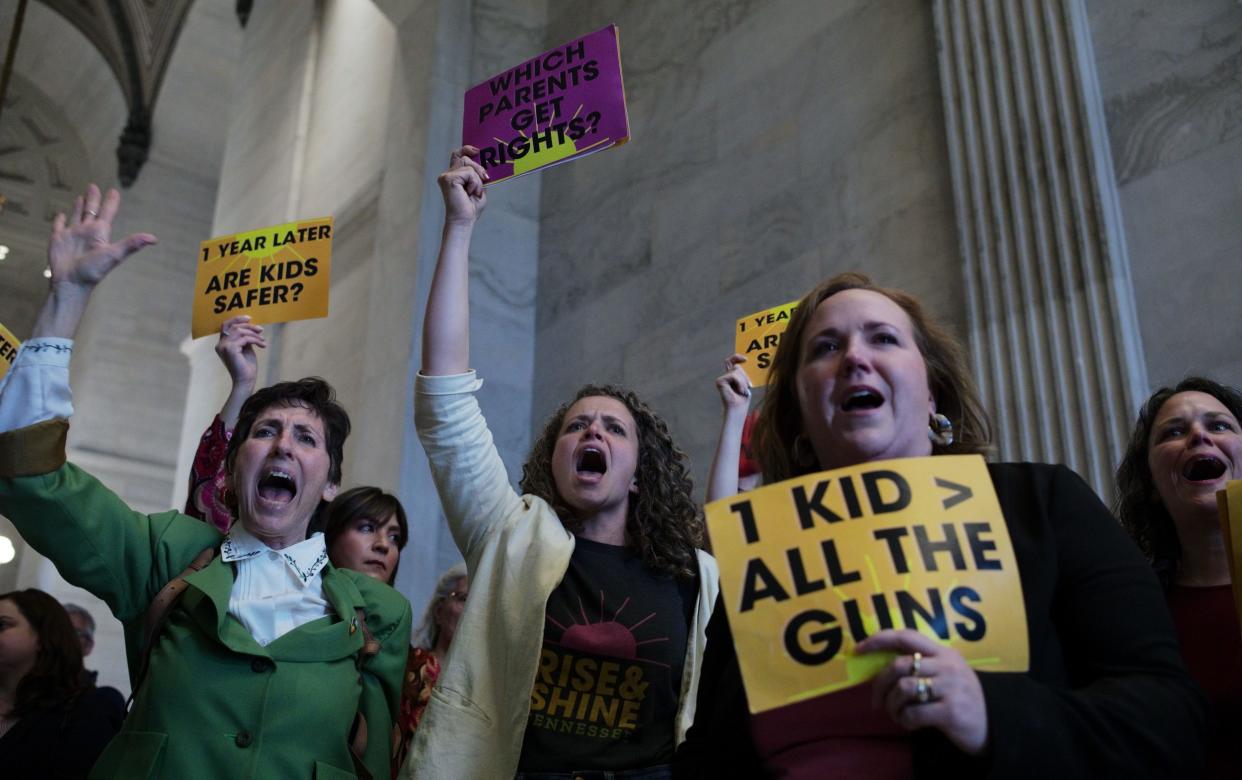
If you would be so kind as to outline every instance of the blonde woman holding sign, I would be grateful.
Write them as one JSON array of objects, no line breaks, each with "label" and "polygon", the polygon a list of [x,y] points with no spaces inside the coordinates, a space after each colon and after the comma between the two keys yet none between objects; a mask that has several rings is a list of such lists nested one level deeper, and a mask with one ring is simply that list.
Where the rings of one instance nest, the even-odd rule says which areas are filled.
[{"label": "blonde woman holding sign", "polygon": [[[872,683],[749,716],[723,610],[712,619],[699,708],[715,720],[696,724],[684,756],[699,771],[735,771],[749,762],[785,778],[993,775],[998,777],[1192,773],[1202,760],[1203,706],[1183,667],[1160,590],[1143,560],[1089,487],[1065,467],[1034,464],[993,464],[988,467],[1017,558],[1028,625],[1028,673],[976,673],[957,650],[910,629],[876,631],[853,648],[854,654],[889,653],[896,655]],[[767,484],[828,469],[888,459],[983,452],[988,442],[988,421],[968,375],[963,349],[904,292],[874,286],[866,276],[850,273],[827,279],[802,299],[779,346],[756,430],[755,452]]]}]

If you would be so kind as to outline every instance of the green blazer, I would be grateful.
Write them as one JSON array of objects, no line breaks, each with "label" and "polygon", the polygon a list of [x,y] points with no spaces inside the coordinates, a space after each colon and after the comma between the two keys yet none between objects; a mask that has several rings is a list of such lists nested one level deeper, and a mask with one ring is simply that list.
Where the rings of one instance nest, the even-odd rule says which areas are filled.
[{"label": "green blazer", "polygon": [[[309,622],[262,648],[227,610],[235,570],[217,555],[206,568],[187,577],[189,587],[175,606],[151,654],[148,673],[122,729],[93,768],[91,778],[326,778],[355,776],[347,741],[356,711],[365,714],[369,733],[365,762],[375,780],[390,776],[390,732],[398,707],[411,626],[410,603],[390,587],[350,570],[325,567],[323,574],[324,595],[337,613]],[[33,548],[52,560],[65,579],[101,597],[124,624],[131,677],[140,662],[141,622],[154,595],[204,548],[219,544],[223,537],[209,525],[172,511],[148,516],[134,511],[90,475],[69,463],[35,476],[15,476],[13,445],[47,423],[0,435],[0,510]],[[356,663],[365,635],[356,624],[355,607],[362,607],[381,650],[358,671]]]}]

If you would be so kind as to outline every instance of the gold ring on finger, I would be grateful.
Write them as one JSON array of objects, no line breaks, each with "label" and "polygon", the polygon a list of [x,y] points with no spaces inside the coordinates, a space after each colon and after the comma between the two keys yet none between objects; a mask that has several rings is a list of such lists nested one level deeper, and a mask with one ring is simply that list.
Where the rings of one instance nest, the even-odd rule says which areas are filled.
[{"label": "gold ring on finger", "polygon": [[926,677],[919,677],[916,682],[916,698],[919,704],[926,704],[934,699],[933,679]]},{"label": "gold ring on finger", "polygon": [[919,677],[921,670],[921,664],[924,656],[919,652],[915,651],[912,656],[910,671],[908,676]]}]

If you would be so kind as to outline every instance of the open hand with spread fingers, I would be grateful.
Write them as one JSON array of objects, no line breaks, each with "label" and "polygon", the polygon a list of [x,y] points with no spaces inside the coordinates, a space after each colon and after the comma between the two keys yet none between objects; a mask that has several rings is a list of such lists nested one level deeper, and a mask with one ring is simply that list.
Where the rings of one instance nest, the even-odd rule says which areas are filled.
[{"label": "open hand with spread fingers", "polygon": [[48,253],[51,282],[54,287],[68,285],[84,289],[91,289],[126,258],[144,247],[157,243],[156,236],[146,233],[137,233],[115,242],[111,241],[112,223],[120,206],[121,196],[117,190],[111,189],[103,196],[96,185],[90,184],[84,194],[77,197],[71,215],[58,214],[54,217]]},{"label": "open hand with spread fingers", "polygon": [[969,755],[980,755],[989,742],[986,705],[979,677],[957,650],[940,644],[918,632],[910,629],[882,630],[857,645],[855,654],[888,651],[897,653],[896,658],[882,670],[873,683],[873,705],[884,708],[896,724],[909,731],[927,728],[939,729],[958,749]]}]

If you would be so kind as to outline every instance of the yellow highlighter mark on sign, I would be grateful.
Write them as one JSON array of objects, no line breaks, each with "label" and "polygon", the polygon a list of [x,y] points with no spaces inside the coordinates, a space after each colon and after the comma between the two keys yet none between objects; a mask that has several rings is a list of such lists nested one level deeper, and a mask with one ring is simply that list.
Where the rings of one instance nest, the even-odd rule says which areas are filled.
[{"label": "yellow highlighter mark on sign", "polygon": [[990,671],[1025,671],[1028,665],[1027,626],[1019,574],[1009,534],[984,459],[974,455],[929,457],[875,462],[796,478],[706,505],[706,513],[713,549],[720,566],[721,586],[751,711],[757,713],[859,684],[873,677],[892,657],[885,654],[854,655],[853,646],[882,628],[911,628],[959,651],[972,666]]},{"label": "yellow highlighter mark on sign", "polygon": [[0,324],[0,378],[7,374],[8,371],[15,359],[21,343],[3,324]]},{"label": "yellow highlighter mark on sign", "polygon": [[782,335],[786,329],[793,312],[798,304],[798,300],[745,316],[737,320],[735,328],[735,352],[744,355],[749,359],[741,365],[753,388],[767,385],[771,363]]},{"label": "yellow highlighter mark on sign", "polygon": [[328,316],[332,230],[332,217],[322,217],[208,240],[201,244],[196,280],[191,332],[194,338],[214,333],[226,319],[247,313],[255,324],[290,321]]}]

